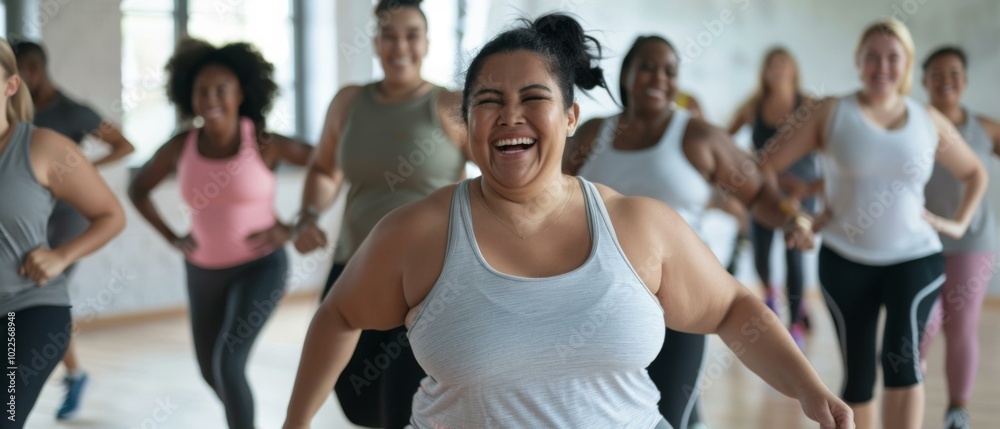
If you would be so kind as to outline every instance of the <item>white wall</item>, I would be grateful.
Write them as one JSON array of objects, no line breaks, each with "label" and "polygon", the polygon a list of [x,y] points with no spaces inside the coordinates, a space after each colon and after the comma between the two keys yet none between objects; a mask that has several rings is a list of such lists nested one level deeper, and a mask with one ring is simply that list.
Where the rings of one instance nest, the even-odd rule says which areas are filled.
[{"label": "white wall", "polygon": [[[561,7],[578,15],[607,46],[606,77],[616,83],[622,55],[637,34],[657,33],[669,37],[684,54],[681,85],[700,99],[711,121],[725,122],[736,105],[751,91],[760,56],[771,44],[784,43],[799,57],[805,86],[823,93],[841,93],[857,86],[851,55],[860,30],[866,23],[899,10],[915,12],[902,15],[913,30],[920,59],[937,44],[957,43],[969,51],[971,90],[965,98],[970,108],[1000,118],[1000,86],[994,78],[1000,66],[1000,35],[1000,3],[989,0],[950,1],[938,0],[875,1],[857,0],[830,1],[770,0],[618,0],[613,4],[595,0],[511,0],[475,3],[468,14],[467,34],[477,45],[522,13],[532,16]],[[73,287],[77,315],[85,317],[97,313],[101,316],[180,306],[186,302],[182,257],[163,242],[133,210],[125,197],[127,173],[120,165],[102,172],[127,207],[129,223],[125,232],[101,251],[81,263]],[[69,93],[85,101],[109,119],[119,121],[122,113],[113,109],[121,95],[120,62],[121,38],[119,0],[90,0],[73,2],[48,2],[42,34],[49,51],[54,78]],[[371,45],[365,26],[371,16],[371,6],[366,2],[344,1],[309,6],[309,25],[322,27],[310,34],[310,55],[321,57],[309,66],[307,90],[317,92],[309,102],[308,139],[316,139],[326,105],[335,88],[345,83],[367,81],[372,74]],[[325,277],[329,254],[304,260],[293,252],[292,267],[299,270],[293,287],[316,287]],[[302,178],[301,172],[282,172],[276,205],[282,218],[289,219],[297,208]],[[166,182],[154,194],[168,221],[182,231],[185,224],[175,183]],[[581,96],[583,118],[612,113],[617,109],[607,96],[595,91],[593,100]],[[723,245],[732,227],[723,220],[714,221]],[[336,231],[336,215],[323,219],[329,231]],[[1000,186],[991,187],[990,200],[1000,200]],[[359,52],[344,58],[342,47],[355,47]],[[993,292],[1000,294],[1000,279],[995,279]],[[742,279],[753,280],[752,274],[744,271]],[[913,96],[925,98],[918,87]]]}]

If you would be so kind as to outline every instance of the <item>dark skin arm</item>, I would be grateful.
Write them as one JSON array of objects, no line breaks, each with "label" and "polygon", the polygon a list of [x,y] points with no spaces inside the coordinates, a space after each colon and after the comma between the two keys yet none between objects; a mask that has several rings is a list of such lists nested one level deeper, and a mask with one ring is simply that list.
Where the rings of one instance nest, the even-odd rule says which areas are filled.
[{"label": "dark skin arm", "polygon": [[93,163],[95,167],[99,167],[114,162],[123,158],[134,151],[134,147],[122,134],[119,129],[112,124],[106,121],[101,123],[99,128],[92,134],[96,138],[105,142],[111,146],[111,152],[102,158]]},{"label": "dark skin arm", "polygon": [[[163,238],[173,245],[178,246],[178,237],[164,222],[150,198],[150,193],[159,183],[176,170],[177,161],[183,148],[186,133],[173,137],[158,150],[149,161],[143,165],[131,183],[128,190],[129,198],[138,211]],[[184,250],[190,250],[193,246],[193,241],[190,248],[179,246]]]},{"label": "dark skin arm", "polygon": [[[702,120],[692,118],[689,123],[683,140],[683,149],[689,161],[723,197],[732,196],[748,207],[759,222],[773,228],[785,228],[789,226],[791,219],[790,213],[783,207],[783,200],[772,179],[768,179],[753,157],[735,146],[728,135],[722,130],[713,126]],[[796,246],[810,248],[812,244],[811,231],[800,231],[802,235],[795,238]]]},{"label": "dark skin arm", "polygon": [[284,163],[296,166],[307,166],[314,149],[311,145],[282,135],[268,133],[260,138],[260,150],[263,159],[270,169],[275,169],[279,164]]}]

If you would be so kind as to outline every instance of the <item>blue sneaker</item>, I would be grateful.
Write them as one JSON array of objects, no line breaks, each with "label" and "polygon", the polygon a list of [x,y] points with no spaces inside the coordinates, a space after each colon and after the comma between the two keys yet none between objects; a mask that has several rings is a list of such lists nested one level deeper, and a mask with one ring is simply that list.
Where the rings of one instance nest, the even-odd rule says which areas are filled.
[{"label": "blue sneaker", "polygon": [[77,377],[67,376],[63,382],[67,389],[66,397],[62,405],[59,409],[56,416],[58,420],[68,420],[73,418],[78,413],[80,406],[83,392],[88,380],[88,376],[85,372]]}]

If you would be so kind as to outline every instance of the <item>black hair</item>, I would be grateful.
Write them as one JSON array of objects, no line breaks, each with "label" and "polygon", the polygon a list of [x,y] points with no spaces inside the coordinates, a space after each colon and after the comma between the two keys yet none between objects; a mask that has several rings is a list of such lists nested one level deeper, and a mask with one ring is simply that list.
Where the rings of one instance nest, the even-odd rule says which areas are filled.
[{"label": "black hair", "polygon": [[195,116],[192,103],[194,84],[199,72],[207,66],[216,65],[227,68],[238,78],[244,100],[239,108],[239,114],[253,120],[259,130],[264,130],[265,118],[279,89],[273,79],[274,66],[263,58],[259,51],[248,43],[233,43],[220,47],[216,47],[204,41],[195,39],[186,39],[179,43],[177,49],[166,65],[168,76],[167,94],[170,101],[176,105],[183,117],[187,119]]},{"label": "black hair", "polygon": [[553,74],[563,97],[564,109],[571,107],[575,98],[574,93],[574,86],[586,91],[598,87],[608,89],[601,67],[592,64],[601,60],[601,46],[595,37],[586,35],[581,25],[573,18],[565,14],[553,13],[539,17],[533,22],[523,17],[515,22],[519,25],[496,36],[481,49],[471,62],[466,72],[461,112],[464,121],[468,121],[468,111],[472,87],[477,80],[481,69],[486,59],[495,54],[524,50],[539,54],[548,64],[549,72]]},{"label": "black hair", "polygon": [[14,42],[11,46],[17,60],[22,62],[24,58],[34,55],[37,55],[41,60],[43,65],[47,63],[47,55],[44,48],[38,43],[25,40]]},{"label": "black hair", "polygon": [[628,107],[628,90],[625,82],[627,71],[639,49],[643,46],[651,42],[656,42],[665,44],[676,54],[677,52],[673,45],[666,38],[656,35],[638,36],[624,57],[622,63],[619,82],[619,87],[622,107]]},{"label": "black hair", "polygon": [[423,0],[379,0],[374,12],[380,24],[384,24],[388,22],[391,16],[403,8],[412,8],[419,12],[425,23],[425,30],[427,27],[427,19],[426,15],[422,10],[420,6]]},{"label": "black hair", "polygon": [[925,60],[922,65],[923,72],[926,73],[932,62],[938,58],[950,55],[956,56],[960,61],[962,63],[963,69],[967,69],[967,57],[964,51],[960,47],[954,46],[944,46],[932,52]]}]

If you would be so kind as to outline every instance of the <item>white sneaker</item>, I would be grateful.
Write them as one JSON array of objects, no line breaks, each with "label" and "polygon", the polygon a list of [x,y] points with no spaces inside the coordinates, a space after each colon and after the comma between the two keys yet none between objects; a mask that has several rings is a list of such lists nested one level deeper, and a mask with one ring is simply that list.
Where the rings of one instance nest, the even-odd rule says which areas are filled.
[{"label": "white sneaker", "polygon": [[970,420],[969,415],[966,409],[961,407],[951,407],[946,414],[945,429],[970,429]]}]

